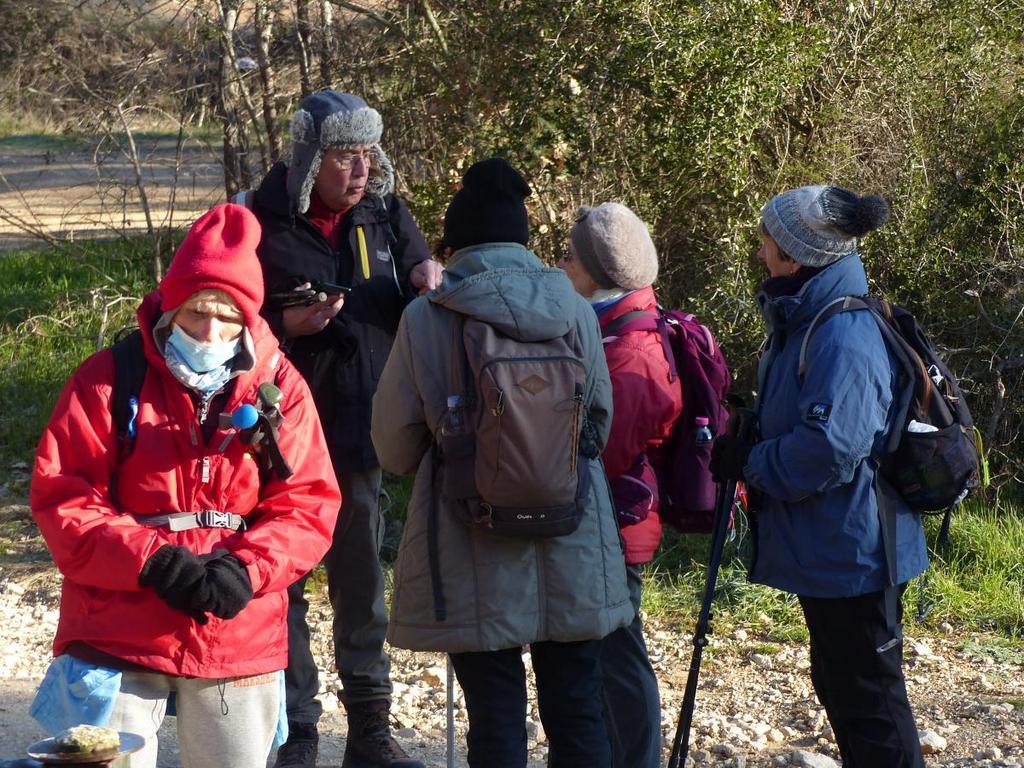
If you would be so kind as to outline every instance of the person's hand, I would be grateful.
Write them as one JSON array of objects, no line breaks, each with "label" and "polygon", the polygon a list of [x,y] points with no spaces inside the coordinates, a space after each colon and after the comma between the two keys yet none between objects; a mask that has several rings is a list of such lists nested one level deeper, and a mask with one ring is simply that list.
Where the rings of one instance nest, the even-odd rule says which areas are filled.
[{"label": "person's hand", "polygon": [[164,545],[151,555],[142,568],[139,578],[139,585],[153,587],[157,594],[170,606],[189,615],[200,624],[206,624],[208,620],[203,611],[194,608],[193,603],[197,596],[203,589],[206,572],[203,562],[189,550],[181,546]]},{"label": "person's hand", "polygon": [[416,289],[420,295],[437,288],[441,285],[444,269],[441,264],[434,260],[430,259],[417,263],[410,272],[410,283]]},{"label": "person's hand", "polygon": [[193,593],[192,610],[198,612],[208,612],[221,619],[231,619],[238,615],[253,597],[251,581],[244,565],[235,557],[224,550],[198,557],[205,567],[205,576],[202,586]]},{"label": "person's hand", "polygon": [[[322,331],[339,312],[344,304],[345,298],[344,294],[327,296],[325,301],[306,306],[291,307],[282,310],[282,322],[286,338],[311,335]],[[298,286],[293,290],[310,290],[310,282]]]},{"label": "person's hand", "polygon": [[744,468],[754,444],[752,441],[742,440],[731,434],[726,433],[716,439],[712,447],[710,463],[710,469],[715,482],[725,482],[730,480],[745,481]]}]

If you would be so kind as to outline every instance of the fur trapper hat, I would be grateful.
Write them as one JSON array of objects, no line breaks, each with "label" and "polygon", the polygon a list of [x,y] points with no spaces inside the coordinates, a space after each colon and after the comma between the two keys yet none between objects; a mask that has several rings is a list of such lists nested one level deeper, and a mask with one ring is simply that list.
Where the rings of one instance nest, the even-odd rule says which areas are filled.
[{"label": "fur trapper hat", "polygon": [[658,276],[658,259],[655,247],[646,224],[626,206],[616,202],[608,202],[593,208],[581,207],[570,235],[575,252],[587,273],[602,288],[607,289],[616,287],[631,291],[652,285]]},{"label": "fur trapper hat", "polygon": [[291,143],[287,184],[288,195],[300,213],[308,212],[311,192],[319,172],[324,150],[331,146],[344,147],[370,146],[373,154],[373,166],[366,188],[366,193],[382,196],[391,192],[394,185],[393,165],[380,146],[383,124],[380,114],[356,95],[329,90],[322,90],[308,96],[301,101],[291,120]]},{"label": "fur trapper hat", "polygon": [[774,239],[784,253],[802,265],[813,267],[827,266],[856,250],[858,239],[885,223],[889,215],[889,205],[878,195],[861,195],[841,187],[829,185],[815,185],[789,190],[774,197],[763,207],[761,229]]}]

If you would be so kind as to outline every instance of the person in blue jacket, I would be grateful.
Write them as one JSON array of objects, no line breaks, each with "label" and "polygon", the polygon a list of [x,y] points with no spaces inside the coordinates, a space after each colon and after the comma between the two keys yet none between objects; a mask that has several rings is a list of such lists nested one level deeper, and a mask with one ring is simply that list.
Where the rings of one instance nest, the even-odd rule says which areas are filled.
[{"label": "person in blue jacket", "polygon": [[744,480],[761,498],[750,579],[797,595],[809,630],[812,683],[832,725],[845,768],[923,768],[919,739],[903,676],[900,597],[908,581],[928,566],[921,518],[876,477],[879,452],[892,423],[898,370],[872,317],[865,311],[842,312],[825,321],[808,341],[803,370],[798,370],[801,347],[812,320],[835,299],[868,293],[867,278],[857,249],[858,239],[885,223],[890,208],[879,196],[862,196],[838,186],[806,186],[777,195],[763,207],[759,256],[769,273],[757,297],[769,333],[758,370],[757,437],[751,442],[724,434],[713,447],[712,469],[717,478]]}]

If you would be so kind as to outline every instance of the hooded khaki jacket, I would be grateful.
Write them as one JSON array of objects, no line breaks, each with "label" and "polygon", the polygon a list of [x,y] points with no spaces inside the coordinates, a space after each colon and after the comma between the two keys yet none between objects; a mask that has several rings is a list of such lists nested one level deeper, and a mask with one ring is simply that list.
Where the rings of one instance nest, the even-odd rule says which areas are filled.
[{"label": "hooded khaki jacket", "polygon": [[584,404],[603,449],[611,424],[612,393],[595,313],[560,270],[545,268],[533,253],[516,244],[494,243],[460,249],[447,269],[442,287],[410,304],[402,317],[393,351],[384,370],[374,400],[371,435],[383,468],[399,474],[417,473],[396,565],[388,641],[404,649],[455,652],[492,651],[540,641],[566,642],[600,638],[633,620],[634,612],[628,598],[622,549],[601,461],[590,460],[592,482],[585,513],[576,531],[564,537],[531,540],[502,537],[471,529],[457,519],[438,493],[439,573],[447,615],[437,619],[428,551],[427,524],[432,501],[432,446],[445,414],[447,396],[458,389],[451,381],[454,354],[464,354],[452,344],[455,311],[487,322],[502,333],[528,341],[560,338],[575,325],[583,350],[587,374]]}]

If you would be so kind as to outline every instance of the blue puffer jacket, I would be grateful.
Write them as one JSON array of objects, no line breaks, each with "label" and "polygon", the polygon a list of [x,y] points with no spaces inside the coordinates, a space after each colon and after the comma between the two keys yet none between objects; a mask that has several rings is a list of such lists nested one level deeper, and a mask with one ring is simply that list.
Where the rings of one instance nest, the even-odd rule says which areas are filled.
[{"label": "blue puffer jacket", "polygon": [[[867,293],[866,275],[856,252],[836,262],[808,281],[797,294],[772,298],[761,292],[758,298],[770,335],[758,372],[760,442],[751,451],[744,473],[750,484],[764,492],[763,505],[757,519],[757,552],[751,568],[751,580],[808,597],[852,597],[884,589],[889,582],[874,484],[877,453],[890,424],[889,406],[895,395],[896,370],[873,318],[863,311],[841,313],[817,329],[807,349],[805,376],[798,376],[798,359],[804,334],[817,313],[835,298]],[[897,521],[896,550],[897,584],[908,580],[927,568],[927,555],[920,516],[894,498]]]}]

